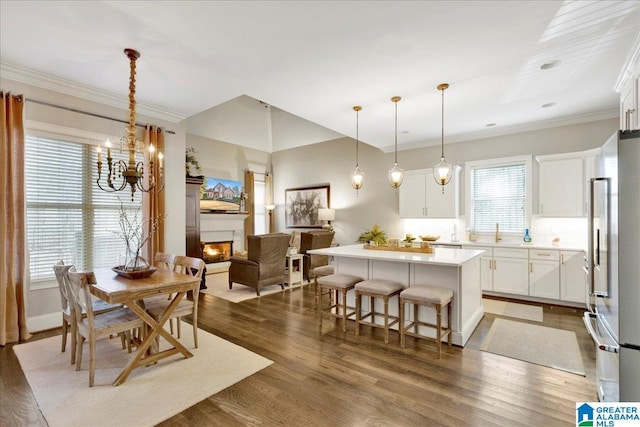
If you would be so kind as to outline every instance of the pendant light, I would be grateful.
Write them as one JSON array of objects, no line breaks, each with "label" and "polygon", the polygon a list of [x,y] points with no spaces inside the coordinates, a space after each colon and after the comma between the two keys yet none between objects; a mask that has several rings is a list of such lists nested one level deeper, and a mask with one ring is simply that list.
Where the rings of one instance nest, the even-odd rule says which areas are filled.
[{"label": "pendant light", "polygon": [[401,96],[395,96],[390,99],[395,105],[395,148],[394,167],[388,172],[389,182],[392,187],[396,189],[400,187],[403,181],[404,175],[404,170],[398,167],[397,160],[397,138],[398,134],[397,127],[397,103],[401,100]]},{"label": "pendant light", "polygon": [[442,186],[442,192],[444,195],[444,187],[451,179],[453,170],[452,165],[446,162],[444,152],[444,91],[450,86],[446,83],[439,84],[436,88],[442,92],[442,115],[441,113],[442,120],[441,127],[442,131],[441,138],[441,157],[440,161],[433,169],[433,175],[435,180],[438,184]]},{"label": "pendant light", "polygon": [[355,169],[351,175],[351,182],[353,187],[356,191],[356,196],[358,196],[358,191],[363,185],[364,172],[359,168],[359,112],[363,108],[360,106],[354,106],[353,109],[356,113],[356,164]]}]

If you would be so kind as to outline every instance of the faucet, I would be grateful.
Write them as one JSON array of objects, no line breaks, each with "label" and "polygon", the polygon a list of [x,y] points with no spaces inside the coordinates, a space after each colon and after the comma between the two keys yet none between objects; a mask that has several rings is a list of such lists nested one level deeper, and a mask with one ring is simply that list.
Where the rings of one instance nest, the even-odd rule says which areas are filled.
[{"label": "faucet", "polygon": [[495,241],[497,243],[502,239],[499,235],[499,223],[496,223]]}]

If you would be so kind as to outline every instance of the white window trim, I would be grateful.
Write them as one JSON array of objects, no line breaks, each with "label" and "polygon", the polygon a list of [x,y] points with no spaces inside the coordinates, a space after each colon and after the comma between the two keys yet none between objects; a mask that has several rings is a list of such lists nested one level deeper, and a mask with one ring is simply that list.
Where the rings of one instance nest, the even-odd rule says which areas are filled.
[{"label": "white window trim", "polygon": [[[525,207],[525,227],[530,227],[532,216],[532,155],[522,155],[509,157],[490,159],[465,162],[465,216],[468,228],[472,228],[473,223],[472,210],[472,175],[474,169],[486,168],[500,166],[509,166],[525,163],[525,196],[526,200]],[[517,236],[521,233],[511,232],[499,233],[503,235]],[[494,233],[482,232],[479,235],[491,235]]]}]

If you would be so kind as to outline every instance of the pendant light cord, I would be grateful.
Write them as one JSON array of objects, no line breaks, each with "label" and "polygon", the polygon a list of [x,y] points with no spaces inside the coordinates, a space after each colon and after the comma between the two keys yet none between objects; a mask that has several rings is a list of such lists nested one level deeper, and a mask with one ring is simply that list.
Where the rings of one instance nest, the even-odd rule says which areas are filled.
[{"label": "pendant light cord", "polygon": [[441,115],[441,158],[444,158],[444,88],[440,91],[442,92]]},{"label": "pendant light cord", "polygon": [[356,168],[359,167],[359,109],[356,109]]},{"label": "pendant light cord", "polygon": [[397,134],[398,136],[397,127],[397,106],[398,100],[396,100],[394,101],[395,105],[395,154],[394,163],[397,164]]}]

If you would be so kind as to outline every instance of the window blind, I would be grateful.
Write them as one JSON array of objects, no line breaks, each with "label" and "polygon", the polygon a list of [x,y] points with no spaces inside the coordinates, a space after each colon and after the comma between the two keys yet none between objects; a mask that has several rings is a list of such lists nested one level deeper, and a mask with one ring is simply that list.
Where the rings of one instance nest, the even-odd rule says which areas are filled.
[{"label": "window blind", "polygon": [[500,223],[500,230],[506,232],[521,232],[525,229],[526,181],[526,171],[525,164],[481,168],[474,168],[472,178],[472,205],[473,227],[475,231],[484,232],[491,232],[496,230],[496,223]]},{"label": "window blind", "polygon": [[[97,175],[97,156],[91,145],[68,140],[31,135],[27,132],[25,146],[25,187],[27,203],[27,233],[29,248],[31,280],[50,278],[54,276],[52,266],[60,260],[84,270],[116,266],[120,255],[124,253],[125,243],[113,232],[119,230],[120,199],[130,215],[134,215],[141,202],[141,194],[137,191],[133,203],[127,190],[120,193],[107,193],[99,189],[96,183]],[[112,148],[112,156],[116,159],[128,160],[128,155]],[[106,169],[103,163],[103,174]]]}]

